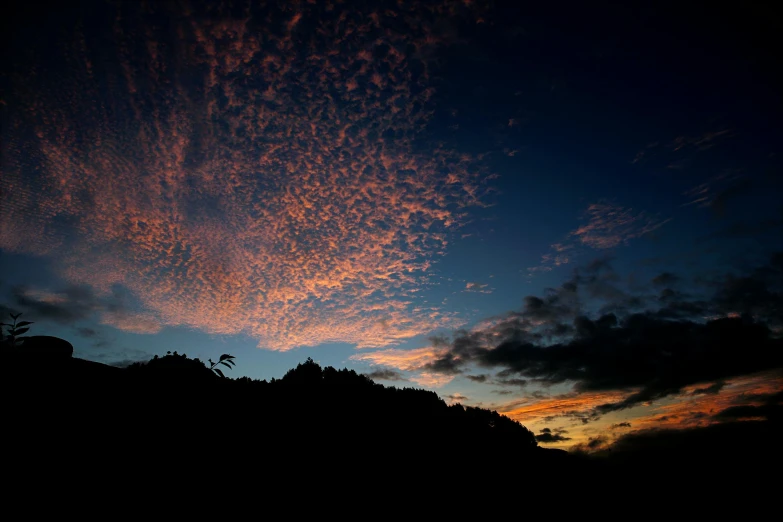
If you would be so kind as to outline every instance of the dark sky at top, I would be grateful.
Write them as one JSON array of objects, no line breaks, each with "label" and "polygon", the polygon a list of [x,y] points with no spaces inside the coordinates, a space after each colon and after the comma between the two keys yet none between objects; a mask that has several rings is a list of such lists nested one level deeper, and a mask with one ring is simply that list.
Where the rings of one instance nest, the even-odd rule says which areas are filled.
[{"label": "dark sky at top", "polygon": [[452,401],[498,408],[563,447],[595,439],[600,430],[717,423],[716,412],[739,405],[761,407],[780,390],[779,359],[769,354],[769,345],[780,335],[783,190],[781,183],[781,86],[774,43],[781,23],[766,6],[655,4],[645,7],[512,2],[180,2],[17,3],[3,15],[1,115],[0,297],[1,311],[22,310],[38,332],[72,338],[77,356],[116,365],[175,350],[205,359],[229,351],[237,357],[240,373],[256,378],[274,378],[309,355],[324,364],[353,367],[392,384],[431,387]]}]

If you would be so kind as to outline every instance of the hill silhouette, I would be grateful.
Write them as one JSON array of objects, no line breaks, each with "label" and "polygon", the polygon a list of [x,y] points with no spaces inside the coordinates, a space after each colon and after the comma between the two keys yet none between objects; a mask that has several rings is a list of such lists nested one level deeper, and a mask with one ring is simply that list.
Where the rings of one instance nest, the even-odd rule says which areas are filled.
[{"label": "hill silhouette", "polygon": [[[696,477],[713,490],[760,491],[760,484],[740,481],[747,473],[780,465],[780,422],[742,422],[691,433],[683,431],[627,438],[613,450],[590,456],[538,447],[534,434],[519,423],[488,409],[446,404],[434,391],[383,386],[352,370],[321,366],[309,358],[280,379],[222,378],[201,361],[175,353],[121,369],[72,357],[32,357],[19,350],[6,350],[3,389],[10,429],[6,438],[8,468],[21,473],[44,466],[50,470],[88,469],[94,475],[122,481],[152,474],[174,481],[262,475],[277,482],[331,488],[339,484],[367,494],[406,483],[448,492],[451,483],[469,485],[474,495],[519,494],[519,488],[551,496],[564,491],[584,499],[607,489],[629,495],[659,481]],[[752,445],[742,444],[745,435],[756,437]]]},{"label": "hill silhouette", "polygon": [[[491,410],[455,405],[449,406],[434,392],[419,389],[386,387],[352,370],[318,366],[311,358],[288,371],[281,379],[263,380],[221,378],[200,361],[175,353],[124,368],[118,368],[75,358],[44,361],[36,356],[34,367],[23,372],[25,357],[17,353],[19,371],[12,374],[8,383],[25,398],[26,407],[33,405],[55,416],[84,413],[83,427],[99,420],[90,418],[85,410],[102,410],[100,424],[107,426],[113,421],[124,424],[130,419],[152,423],[169,434],[187,439],[194,430],[217,437],[221,431],[234,431],[234,437],[247,437],[249,442],[261,438],[276,441],[276,445],[293,445],[301,441],[334,449],[341,445],[373,447],[388,444],[413,452],[425,440],[442,440],[443,448],[459,446],[464,438],[488,446],[488,451],[512,443],[521,454],[538,450],[534,434],[518,423]],[[311,440],[315,429],[320,440]],[[68,391],[54,394],[56,389]],[[23,416],[25,410],[15,412]]]}]

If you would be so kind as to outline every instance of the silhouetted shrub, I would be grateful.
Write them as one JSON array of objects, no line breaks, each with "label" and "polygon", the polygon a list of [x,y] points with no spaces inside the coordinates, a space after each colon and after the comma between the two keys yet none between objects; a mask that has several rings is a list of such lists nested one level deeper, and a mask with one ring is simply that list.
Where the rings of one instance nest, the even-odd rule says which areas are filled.
[{"label": "silhouetted shrub", "polygon": [[[18,347],[20,339],[19,338],[29,330],[29,325],[34,323],[30,321],[23,321],[17,322],[22,313],[15,314],[11,313],[9,314],[12,319],[12,323],[0,323],[0,345],[12,349]],[[7,329],[7,333],[3,333],[3,325]]]}]

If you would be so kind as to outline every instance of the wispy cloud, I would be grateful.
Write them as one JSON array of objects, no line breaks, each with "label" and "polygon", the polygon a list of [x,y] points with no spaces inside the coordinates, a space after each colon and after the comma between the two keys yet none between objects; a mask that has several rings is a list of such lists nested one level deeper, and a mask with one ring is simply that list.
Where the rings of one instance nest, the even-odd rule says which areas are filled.
[{"label": "wispy cloud", "polygon": [[392,348],[388,349],[362,352],[352,355],[349,360],[363,362],[376,366],[410,372],[409,380],[430,388],[440,387],[452,381],[454,376],[428,370],[428,365],[433,362],[447,350],[444,348],[425,347],[421,348],[405,350]]},{"label": "wispy cloud", "polygon": [[595,249],[605,249],[628,243],[632,239],[640,237],[655,230],[667,222],[644,212],[635,211],[631,208],[627,208],[606,202],[601,202],[590,205],[585,213],[585,217],[588,222],[569,234],[569,237],[576,239],[579,243]]},{"label": "wispy cloud", "polygon": [[438,349],[431,347],[425,347],[421,348],[405,350],[392,348],[388,349],[362,352],[350,356],[350,360],[366,362],[373,365],[389,367],[405,371],[415,371],[433,361],[445,351],[444,349]]},{"label": "wispy cloud", "polygon": [[633,423],[634,430],[657,428],[684,428],[701,427],[724,421],[719,415],[722,411],[734,406],[758,406],[764,404],[766,397],[783,391],[783,384],[778,373],[763,373],[734,379],[723,384],[719,392],[706,394],[693,392],[698,389],[695,385],[683,391],[682,395],[675,400],[665,401],[645,407],[636,413]]},{"label": "wispy cloud", "polygon": [[684,135],[676,137],[669,145],[670,150],[677,151],[688,148],[694,148],[700,151],[703,151],[713,147],[720,138],[732,137],[733,133],[731,129],[723,129],[715,131],[708,131],[702,134],[695,136],[688,136]]},{"label": "wispy cloud", "polygon": [[557,428],[553,431],[552,429],[547,427],[542,429],[539,435],[536,435],[536,440],[540,443],[549,444],[567,441],[571,440],[571,438],[565,435],[569,431],[561,428]]},{"label": "wispy cloud", "polygon": [[551,252],[542,255],[541,264],[537,266],[528,268],[528,273],[533,274],[537,272],[550,271],[554,267],[570,263],[585,250],[600,250],[609,249],[628,244],[631,240],[639,238],[656,230],[670,221],[643,211],[637,211],[632,208],[624,207],[608,201],[602,201],[589,205],[581,218],[585,223],[569,233],[562,241],[551,245]]},{"label": "wispy cloud", "polygon": [[[558,443],[562,446],[589,444],[591,433],[599,433],[602,438],[600,446],[605,447],[629,432],[653,429],[683,429],[703,427],[734,419],[721,417],[721,413],[733,407],[760,407],[780,396],[783,386],[778,372],[768,372],[736,378],[726,382],[720,381],[686,387],[676,396],[661,400],[640,403],[623,413],[625,420],[616,423],[616,415],[607,415],[604,419],[599,408],[604,404],[622,401],[634,392],[619,391],[581,393],[571,392],[548,397],[539,398],[532,396],[514,400],[498,405],[498,411],[529,426],[560,422],[570,426],[570,442],[565,445],[565,440],[546,436],[542,430],[543,440],[547,443]],[[704,388],[717,389],[716,393],[694,393]]]},{"label": "wispy cloud", "polygon": [[583,393],[571,392],[541,399],[527,398],[511,401],[499,407],[497,411],[505,414],[515,420],[525,423],[534,423],[538,421],[551,421],[559,417],[567,417],[573,419],[583,419],[588,420],[593,417],[594,408],[602,404],[618,401],[627,395],[627,392],[617,391],[607,391],[605,392],[587,392]]},{"label": "wispy cloud", "polygon": [[470,400],[468,397],[458,392],[447,395],[446,398],[451,403],[453,404],[458,403],[463,403]]},{"label": "wispy cloud", "polygon": [[750,180],[735,172],[725,172],[687,190],[683,194],[688,201],[680,206],[695,206],[701,208],[711,208],[719,217],[723,216],[727,202],[748,191],[751,186]]},{"label": "wispy cloud", "polygon": [[[157,333],[162,329],[162,325],[153,315],[138,310],[129,304],[127,295],[115,289],[106,295],[96,295],[88,285],[79,286],[70,286],[58,291],[51,291],[20,286],[12,289],[11,296],[15,303],[20,309],[28,311],[39,320],[52,321],[64,324],[75,324],[81,321],[97,319],[101,323],[127,332],[143,334]],[[85,337],[93,337],[98,333],[90,328],[78,328],[76,332]]]},{"label": "wispy cloud", "polygon": [[[412,297],[426,286],[434,259],[445,251],[468,206],[480,204],[485,188],[473,158],[439,148],[421,151],[415,141],[431,116],[429,59],[450,39],[419,15],[394,18],[370,8],[334,8],[339,24],[308,3],[294,12],[270,9],[269,18],[202,16],[190,5],[172,28],[187,45],[176,48],[163,30],[130,24],[121,5],[108,23],[115,43],[107,49],[77,33],[57,44],[73,63],[69,73],[43,71],[36,90],[19,83],[2,165],[5,188],[16,196],[0,207],[0,249],[55,258],[61,275],[71,283],[91,285],[102,296],[120,284],[142,303],[141,315],[132,320],[104,313],[103,323],[134,331],[154,331],[154,324],[188,326],[212,333],[246,333],[257,338],[260,346],[279,350],[342,340],[360,347],[383,347],[439,327],[457,325],[454,316],[437,308],[418,305]],[[414,3],[408,7],[454,16],[466,10]],[[96,58],[115,49],[114,60]],[[111,94],[104,88],[104,78],[112,78]],[[153,9],[169,9],[163,2]]]},{"label": "wispy cloud", "polygon": [[[673,139],[664,141],[657,141],[649,143],[635,155],[631,163],[638,164],[661,155],[668,164],[668,168],[683,168],[679,161],[683,160],[683,156],[706,151],[712,148],[722,140],[735,136],[735,132],[730,129],[725,128],[716,130],[711,130],[691,135],[684,134],[678,136]],[[672,155],[675,155],[679,159],[672,159]]]},{"label": "wispy cloud", "polygon": [[453,376],[446,375],[438,373],[423,371],[425,372],[419,372],[410,377],[410,380],[418,384],[427,388],[439,388],[449,383],[453,380]]},{"label": "wispy cloud", "polygon": [[466,282],[463,292],[470,293],[476,293],[491,294],[495,290],[488,285],[490,284],[473,281]]},{"label": "wispy cloud", "polygon": [[370,372],[363,374],[373,380],[394,381],[402,381],[406,380],[401,373],[393,370],[383,369],[377,369]]}]

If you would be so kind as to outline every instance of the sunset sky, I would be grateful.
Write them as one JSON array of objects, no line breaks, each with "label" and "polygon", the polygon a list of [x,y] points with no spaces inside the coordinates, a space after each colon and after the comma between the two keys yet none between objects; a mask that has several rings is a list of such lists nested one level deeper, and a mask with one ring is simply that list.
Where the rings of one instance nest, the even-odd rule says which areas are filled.
[{"label": "sunset sky", "polygon": [[121,366],[175,350],[203,360],[231,352],[237,359],[231,377],[277,378],[309,356],[323,365],[353,368],[385,385],[431,388],[447,401],[494,409],[524,423],[550,448],[599,448],[634,430],[667,427],[691,428],[729,420],[761,418],[781,400],[783,356],[776,341],[783,333],[783,207],[781,99],[771,25],[765,12],[692,11],[660,5],[648,10],[586,6],[563,16],[563,6],[511,1],[375,1],[87,2],[80,7],[41,8],[23,2],[3,20],[0,167],[0,314],[18,310],[35,323],[29,333],[71,340],[77,357]]}]

